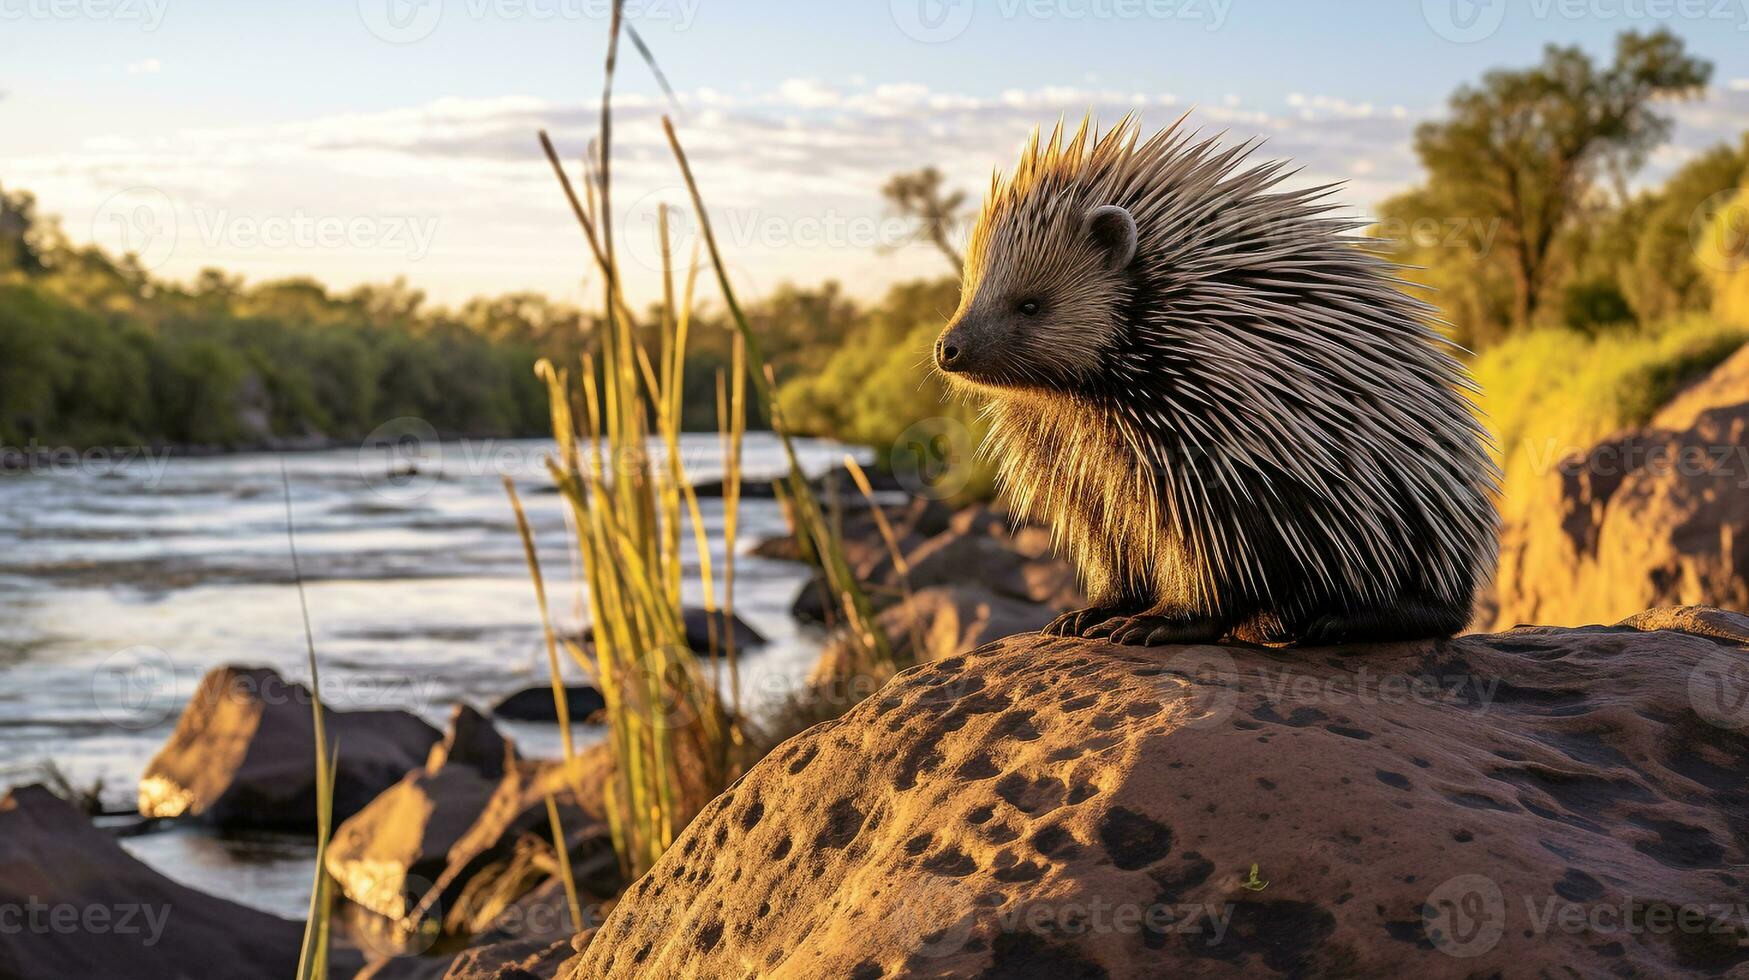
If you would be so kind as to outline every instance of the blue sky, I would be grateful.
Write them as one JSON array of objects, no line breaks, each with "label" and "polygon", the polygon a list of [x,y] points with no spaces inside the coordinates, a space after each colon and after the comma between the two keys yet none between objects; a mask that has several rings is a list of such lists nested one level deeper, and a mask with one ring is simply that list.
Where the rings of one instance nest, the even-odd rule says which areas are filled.
[{"label": "blue sky", "polygon": [[[1106,120],[1132,108],[1157,127],[1195,106],[1197,121],[1241,135],[1267,135],[1267,152],[1296,158],[1310,180],[1349,179],[1347,202],[1362,211],[1417,177],[1408,139],[1416,122],[1437,114],[1447,93],[1491,66],[1534,62],[1546,42],[1577,43],[1605,58],[1616,33],[1666,25],[1717,66],[1715,90],[1701,103],[1678,109],[1679,139],[1651,168],[1664,173],[1691,151],[1749,129],[1749,0],[977,0],[641,0],[627,6],[687,106],[682,130],[749,289],[836,276],[864,294],[941,263],[924,248],[907,246],[877,197],[880,181],[894,170],[934,163],[975,194],[1031,126],[1094,108]],[[0,0],[0,182],[33,189],[73,236],[119,246],[129,226],[174,233],[131,239],[162,274],[182,278],[209,264],[260,277],[308,273],[340,285],[403,275],[441,300],[524,287],[580,297],[586,269],[531,134],[544,124],[573,158],[587,142],[599,86],[606,0]],[[647,234],[656,201],[680,202],[655,120],[664,108],[648,73],[627,49],[618,176],[628,235]],[[647,240],[629,246],[655,265]]]}]

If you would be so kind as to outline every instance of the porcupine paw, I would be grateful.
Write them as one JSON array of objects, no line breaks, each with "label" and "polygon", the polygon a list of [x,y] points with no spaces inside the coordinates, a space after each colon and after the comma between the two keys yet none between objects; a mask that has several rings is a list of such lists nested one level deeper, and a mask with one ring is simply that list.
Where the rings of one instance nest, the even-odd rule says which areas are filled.
[{"label": "porcupine paw", "polygon": [[1218,641],[1227,630],[1224,624],[1208,618],[1187,618],[1142,614],[1130,616],[1115,617],[1097,625],[1083,634],[1090,638],[1103,637],[1116,644],[1147,647],[1171,644],[1210,643]]},{"label": "porcupine paw", "polygon": [[1122,613],[1122,606],[1090,606],[1062,614],[1040,630],[1041,635],[1067,637],[1082,637],[1092,628]]}]

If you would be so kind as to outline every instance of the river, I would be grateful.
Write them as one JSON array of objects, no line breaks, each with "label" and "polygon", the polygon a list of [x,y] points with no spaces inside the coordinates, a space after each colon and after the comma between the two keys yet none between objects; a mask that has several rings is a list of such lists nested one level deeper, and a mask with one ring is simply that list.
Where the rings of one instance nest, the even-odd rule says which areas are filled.
[{"label": "river", "polygon": [[[562,630],[579,628],[583,593],[561,501],[545,473],[548,440],[476,440],[423,448],[416,469],[371,449],[195,457],[105,454],[60,458],[38,471],[0,479],[0,786],[37,780],[42,763],[52,761],[79,787],[101,780],[107,806],[129,807],[142,769],[173,729],[182,706],[206,671],[223,664],[265,665],[307,683],[305,642],[287,542],[287,482],[326,701],[334,708],[405,708],[440,726],[456,700],[485,709],[504,694],[546,681],[546,663],[535,598],[501,474],[516,482],[535,531],[555,615]],[[130,852],[175,879],[287,917],[302,918],[310,887],[312,846],[306,839],[272,834],[224,835],[183,827],[124,839]],[[744,697],[753,705],[781,697],[806,674],[821,637],[793,622],[787,610],[807,574],[801,566],[742,555],[737,566],[737,613],[771,642],[741,659]],[[771,499],[747,499],[740,508],[740,547],[784,530],[782,514]],[[720,477],[720,446],[714,434],[685,436],[681,456],[695,482]],[[749,481],[776,476],[784,467],[780,446],[769,433],[750,433],[743,454]],[[551,726],[504,724],[528,755],[557,754],[557,731]],[[845,448],[803,439],[797,449],[811,474],[840,462]],[[721,499],[699,500],[718,569],[723,560]],[[698,588],[688,531],[689,588]]]}]

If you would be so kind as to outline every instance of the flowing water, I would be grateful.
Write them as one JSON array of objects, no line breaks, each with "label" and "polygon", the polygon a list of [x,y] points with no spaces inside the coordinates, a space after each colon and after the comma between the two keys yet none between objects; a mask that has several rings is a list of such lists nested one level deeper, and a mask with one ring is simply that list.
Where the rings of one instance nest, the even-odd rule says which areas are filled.
[{"label": "flowing water", "polygon": [[[501,474],[515,480],[536,534],[555,616],[562,630],[578,629],[583,597],[562,503],[542,463],[550,441],[500,440],[448,443],[423,453],[417,468],[374,451],[349,450],[191,458],[95,456],[59,459],[37,472],[0,479],[0,787],[36,780],[40,764],[51,761],[82,788],[101,780],[107,805],[129,807],[141,770],[169,734],[201,675],[222,664],[265,665],[296,681],[308,682],[303,629],[287,544],[285,472],[322,676],[322,696],[334,708],[404,708],[440,726],[457,700],[485,709],[504,694],[546,682],[546,658],[534,595]],[[134,854],[177,880],[289,917],[302,917],[312,873],[309,841],[275,835],[220,836],[189,827],[125,839]],[[737,612],[771,642],[740,660],[744,695],[753,706],[780,697],[804,676],[821,639],[792,621],[787,609],[808,573],[799,565],[741,556],[737,566]],[[740,508],[741,546],[784,530],[782,515],[772,499],[746,499]],[[703,434],[684,438],[681,456],[695,482],[721,475],[719,440]],[[744,467],[750,482],[783,472],[781,448],[768,433],[747,438]],[[556,728],[512,723],[503,726],[529,755],[557,755]],[[823,471],[842,459],[843,446],[803,440],[797,444],[809,472]],[[722,500],[699,500],[719,573],[722,566]],[[699,588],[692,536],[687,531],[689,589]],[[579,726],[580,739],[599,738],[599,731]],[[568,663],[568,681],[585,679]]]}]

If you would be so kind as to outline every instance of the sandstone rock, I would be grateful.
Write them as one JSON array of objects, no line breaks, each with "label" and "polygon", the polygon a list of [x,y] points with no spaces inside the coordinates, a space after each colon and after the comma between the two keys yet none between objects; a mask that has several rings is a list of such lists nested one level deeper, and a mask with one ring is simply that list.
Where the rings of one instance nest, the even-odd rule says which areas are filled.
[{"label": "sandstone rock", "polygon": [[[110,835],[93,827],[82,814],[38,785],[16,789],[0,801],[0,978],[15,980],[63,980],[79,976],[114,979],[180,977],[284,978],[295,975],[302,941],[302,925],[179,885],[130,856]],[[335,975],[343,976],[358,966],[357,955],[341,951],[332,958]]]},{"label": "sandstone rock", "polygon": [[458,956],[447,973],[443,975],[445,980],[531,980],[553,976],[557,969],[573,953],[567,939],[561,939],[548,943],[530,940],[513,940],[468,950]]},{"label": "sandstone rock", "polygon": [[[896,657],[902,662],[929,662],[947,659],[991,641],[1014,633],[1036,632],[1057,615],[1053,608],[996,594],[978,584],[957,586],[937,586],[914,593],[909,599],[878,613],[877,620],[888,636]],[[848,668],[850,651],[844,640],[836,639],[825,647],[809,678],[816,685],[842,677]]]},{"label": "sandstone rock", "polygon": [[409,773],[336,828],[325,857],[326,868],[351,901],[381,916],[400,921],[418,903],[448,866],[450,850],[472,829],[506,772],[517,765],[516,749],[471,707],[457,705],[442,744],[434,747],[425,766]]},{"label": "sandstone rock", "polygon": [[375,961],[357,974],[354,980],[533,980],[552,977],[558,968],[573,953],[568,938],[546,942],[527,940],[511,940],[470,948],[458,953],[435,957],[397,957]]},{"label": "sandstone rock", "polygon": [[[433,749],[426,765],[410,773],[337,828],[326,857],[326,866],[348,899],[409,931],[428,919],[459,936],[474,932],[482,915],[487,918],[552,872],[530,872],[529,862],[511,860],[524,836],[531,834],[538,847],[550,849],[551,835],[546,799],[550,793],[560,805],[561,822],[573,842],[572,859],[585,862],[609,844],[600,794],[608,765],[605,745],[583,750],[570,770],[558,762],[520,760],[513,746],[473,709],[458,705],[443,744]],[[515,874],[504,875],[504,864],[515,867]]]},{"label": "sandstone rock", "polygon": [[1695,629],[1533,628],[1440,641],[1303,650],[1200,646],[1141,649],[1026,635],[904,673],[848,714],[790,739],[706,808],[560,974],[567,978],[670,976],[774,977],[1649,976],[1740,973],[1749,962],[1749,932],[1738,915],[1749,849],[1749,618],[1711,610],[1652,614],[1637,622]]},{"label": "sandstone rock", "polygon": [[605,743],[580,750],[571,768],[555,762],[518,762],[495,786],[471,825],[448,849],[445,867],[404,920],[410,928],[428,920],[438,922],[451,934],[466,935],[478,931],[500,911],[544,877],[527,874],[527,854],[518,857],[517,846],[526,836],[546,848],[552,839],[545,799],[551,795],[558,804],[573,864],[592,868],[591,860],[612,850],[603,790],[612,763]]},{"label": "sandstone rock", "polygon": [[[571,955],[573,937],[579,934],[579,925],[572,920],[561,880],[550,878],[505,909],[462,952],[423,956],[407,955],[376,959],[355,980],[440,980],[444,978],[470,978],[495,975],[484,970],[514,963],[526,974],[510,974],[519,978],[528,975],[552,978],[559,964]],[[599,923],[600,897],[584,892],[580,897],[584,907],[586,931]],[[531,961],[530,957],[551,950],[551,956]]]},{"label": "sandstone rock", "polygon": [[[871,578],[875,566],[888,559],[889,549],[866,502],[858,499],[841,501],[841,534],[848,564],[859,577]],[[941,502],[924,498],[912,498],[901,505],[883,505],[883,512],[898,539],[902,553],[906,553],[928,539],[946,530],[954,512]],[[757,543],[751,550],[753,555],[778,560],[802,560],[803,556],[793,536],[782,536]]]},{"label": "sandstone rock", "polygon": [[[491,712],[494,717],[520,721],[557,722],[558,717],[550,685],[527,688],[507,696],[494,705]],[[570,685],[565,688],[567,706],[572,723],[594,723],[605,709],[605,699],[597,689],[589,685]]]},{"label": "sandstone rock", "polygon": [[[305,686],[287,681],[272,669],[226,666],[208,672],[183,713],[173,734],[144,771],[139,790],[139,812],[148,817],[197,817],[220,826],[285,828],[314,831],[316,817],[315,756],[311,699]],[[340,746],[333,810],[337,821],[347,819],[424,760],[440,733],[414,715],[400,710],[328,711],[324,715],[329,746]]]},{"label": "sandstone rock", "polygon": [[1649,428],[1614,435],[1583,453],[1564,459],[1539,483],[1521,518],[1504,526],[1490,620],[1497,629],[1529,622],[1569,625],[1614,621],[1650,606],[1704,604],[1749,610],[1749,382],[1748,348],[1668,405]]},{"label": "sandstone rock", "polygon": [[[938,585],[953,588],[972,583],[997,596],[1052,607],[1052,615],[1043,617],[1047,623],[1057,613],[1082,604],[1073,567],[1051,553],[1048,530],[1029,526],[1015,529],[1008,514],[982,505],[973,505],[950,515],[941,530],[925,539],[909,532],[901,541],[901,552],[906,562],[906,574],[901,575],[889,549],[871,527],[867,533],[873,537],[859,546],[852,566],[878,610],[900,602],[906,585],[919,594]],[[797,595],[790,612],[802,622],[835,623],[837,608],[826,588],[823,576],[816,575]],[[917,520],[909,526],[915,528],[924,522]]]}]

